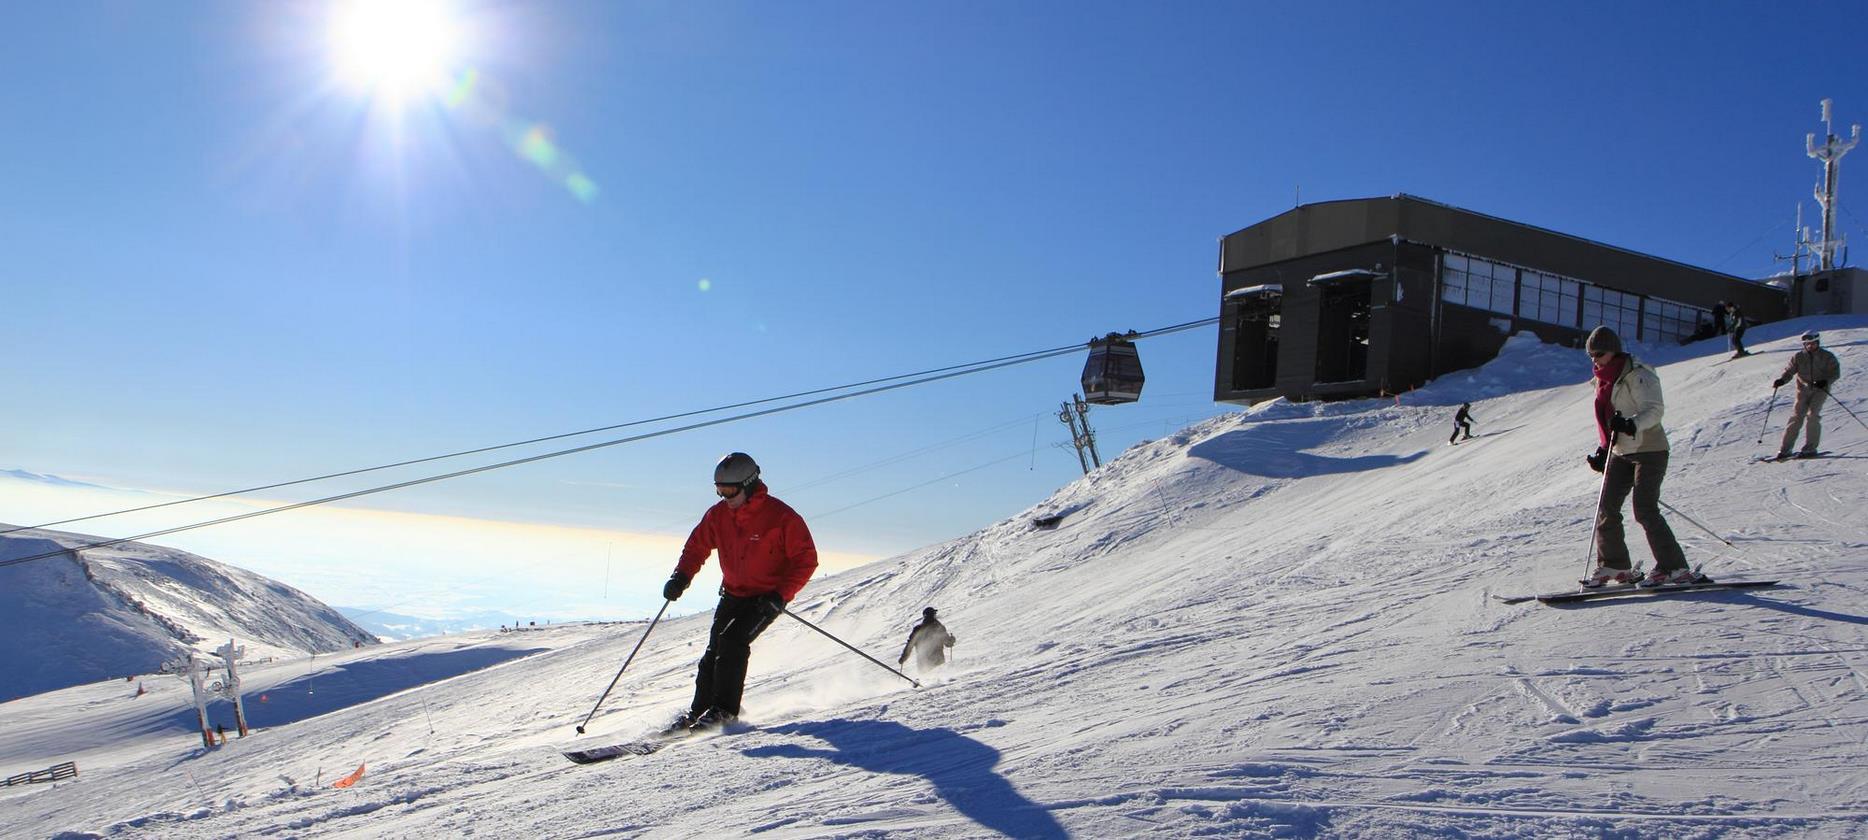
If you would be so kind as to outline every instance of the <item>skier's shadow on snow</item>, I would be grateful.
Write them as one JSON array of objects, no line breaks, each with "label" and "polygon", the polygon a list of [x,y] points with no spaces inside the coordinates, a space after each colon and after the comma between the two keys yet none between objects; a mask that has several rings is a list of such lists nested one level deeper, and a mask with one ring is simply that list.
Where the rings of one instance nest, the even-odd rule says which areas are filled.
[{"label": "skier's shadow on snow", "polygon": [[1069,836],[1049,811],[1021,795],[1008,780],[991,770],[1001,757],[999,751],[947,728],[915,729],[887,720],[835,720],[792,724],[763,730],[769,733],[810,736],[831,744],[832,749],[818,749],[789,744],[750,748],[741,753],[753,757],[820,758],[869,771],[922,776],[934,786],[936,792],[954,808],[983,827],[1015,838],[1065,838]]},{"label": "skier's shadow on snow", "polygon": [[1755,593],[1737,593],[1740,601],[1755,606],[1763,607],[1795,615],[1823,620],[1862,625],[1868,625],[1868,616],[1853,615],[1812,608],[1759,597]]},{"label": "skier's shadow on snow", "polygon": [[1270,478],[1293,478],[1330,474],[1369,471],[1413,462],[1427,454],[1423,451],[1404,456],[1386,455],[1368,455],[1349,457],[1332,457],[1312,454],[1304,450],[1323,444],[1343,429],[1338,419],[1258,424],[1223,434],[1197,444],[1189,450],[1188,454],[1243,473]]},{"label": "skier's shadow on snow", "polygon": [[[1804,617],[1850,624],[1868,625],[1868,617],[1812,608],[1761,597],[1753,592],[1729,590],[1708,590],[1703,592],[1687,593],[1669,597],[1688,597],[1696,599],[1721,599],[1734,604],[1766,608]],[[1563,609],[1589,609],[1604,608],[1619,604],[1653,604],[1651,599],[1637,596],[1625,598],[1608,598],[1551,605]]]}]

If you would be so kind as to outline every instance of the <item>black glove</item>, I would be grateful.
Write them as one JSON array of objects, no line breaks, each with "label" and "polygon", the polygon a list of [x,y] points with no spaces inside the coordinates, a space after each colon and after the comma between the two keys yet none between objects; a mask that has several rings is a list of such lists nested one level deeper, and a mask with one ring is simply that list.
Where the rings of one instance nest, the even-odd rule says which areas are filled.
[{"label": "black glove", "polygon": [[1633,419],[1617,413],[1611,419],[1609,424],[1611,431],[1631,436],[1638,434],[1638,429]]},{"label": "black glove", "polygon": [[1606,447],[1598,447],[1592,455],[1585,458],[1586,462],[1593,471],[1600,473],[1604,471],[1607,457],[1607,451]]},{"label": "black glove", "polygon": [[678,600],[691,583],[691,577],[676,570],[665,584],[662,593],[665,600],[670,601]]},{"label": "black glove", "polygon": [[756,600],[757,608],[769,619],[774,619],[785,610],[786,602],[775,592],[759,596]]},{"label": "black glove", "polygon": [[1816,380],[1813,384],[1816,389],[1826,391],[1826,387],[1828,383],[1828,380],[1825,379],[1821,380]]},{"label": "black glove", "polygon": [[1788,381],[1788,377],[1780,378],[1774,381],[1773,384],[1774,389],[1783,387]]}]

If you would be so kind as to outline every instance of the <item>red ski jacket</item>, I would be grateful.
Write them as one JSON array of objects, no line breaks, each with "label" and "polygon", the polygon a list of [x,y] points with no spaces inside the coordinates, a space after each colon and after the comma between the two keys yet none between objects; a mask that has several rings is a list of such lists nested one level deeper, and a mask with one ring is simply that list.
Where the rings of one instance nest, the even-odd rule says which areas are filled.
[{"label": "red ski jacket", "polygon": [[753,597],[775,592],[789,603],[804,586],[817,568],[817,551],[805,521],[790,506],[768,494],[762,485],[755,487],[744,505],[734,510],[724,499],[710,508],[688,538],[677,565],[677,571],[691,578],[701,569],[710,553],[718,549],[726,593],[740,597]]}]

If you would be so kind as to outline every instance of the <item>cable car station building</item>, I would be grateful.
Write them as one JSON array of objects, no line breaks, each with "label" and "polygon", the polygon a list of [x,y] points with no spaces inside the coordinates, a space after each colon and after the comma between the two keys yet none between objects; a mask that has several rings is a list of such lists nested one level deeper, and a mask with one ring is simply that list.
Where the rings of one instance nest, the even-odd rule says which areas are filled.
[{"label": "cable car station building", "polygon": [[1221,239],[1221,303],[1215,401],[1248,404],[1280,396],[1296,401],[1363,397],[1402,392],[1448,372],[1476,366],[1494,357],[1508,336],[1523,329],[1547,341],[1578,346],[1594,326],[1607,324],[1628,341],[1679,342],[1710,334],[1714,303],[1737,304],[1753,323],[1787,317],[1787,292],[1780,288],[1403,194],[1302,205]]}]

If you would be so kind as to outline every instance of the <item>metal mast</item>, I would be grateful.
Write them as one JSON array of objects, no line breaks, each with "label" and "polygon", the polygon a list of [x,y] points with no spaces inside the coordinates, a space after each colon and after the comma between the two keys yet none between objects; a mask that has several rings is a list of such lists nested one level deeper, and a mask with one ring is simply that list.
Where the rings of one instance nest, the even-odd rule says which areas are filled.
[{"label": "metal mast", "polygon": [[1813,133],[1806,134],[1806,151],[1808,156],[1823,162],[1824,180],[1816,187],[1814,195],[1822,209],[1823,232],[1821,241],[1811,243],[1820,260],[1819,267],[1823,272],[1835,268],[1835,256],[1842,244],[1842,238],[1836,233],[1835,218],[1840,159],[1856,146],[1860,139],[1861,125],[1853,125],[1851,139],[1843,143],[1834,132],[1831,119],[1832,100],[1826,98],[1821,101],[1821,112],[1825,127],[1826,142],[1821,148],[1816,146]]}]

